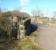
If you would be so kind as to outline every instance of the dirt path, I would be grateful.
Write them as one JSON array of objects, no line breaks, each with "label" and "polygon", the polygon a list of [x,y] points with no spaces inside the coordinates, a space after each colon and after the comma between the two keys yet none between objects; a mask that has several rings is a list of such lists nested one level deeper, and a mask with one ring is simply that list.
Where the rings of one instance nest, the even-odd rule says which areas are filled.
[{"label": "dirt path", "polygon": [[39,36],[35,39],[37,39],[36,42],[38,40],[39,43],[41,47],[42,47],[46,50],[56,50],[56,27],[54,26],[39,26],[38,35]]}]

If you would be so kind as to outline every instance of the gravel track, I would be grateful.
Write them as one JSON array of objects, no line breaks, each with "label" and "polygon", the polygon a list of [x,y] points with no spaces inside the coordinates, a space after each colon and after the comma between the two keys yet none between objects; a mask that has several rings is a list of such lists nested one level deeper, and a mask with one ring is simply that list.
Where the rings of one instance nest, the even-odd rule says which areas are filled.
[{"label": "gravel track", "polygon": [[56,50],[56,26],[39,26],[38,32],[38,36],[36,37],[36,41],[38,41],[40,46],[44,48],[46,50]]}]

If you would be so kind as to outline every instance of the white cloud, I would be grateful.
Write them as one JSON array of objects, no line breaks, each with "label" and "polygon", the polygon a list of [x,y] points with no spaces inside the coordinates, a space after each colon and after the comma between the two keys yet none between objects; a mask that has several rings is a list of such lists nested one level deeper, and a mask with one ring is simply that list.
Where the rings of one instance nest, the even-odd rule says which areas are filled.
[{"label": "white cloud", "polygon": [[21,10],[21,12],[25,12],[32,16],[31,12],[27,10]]},{"label": "white cloud", "polygon": [[29,4],[29,0],[20,0],[21,7],[22,6],[27,6]]},{"label": "white cloud", "polygon": [[20,0],[20,3],[21,11],[25,12],[28,8],[27,8],[29,4],[30,0]]},{"label": "white cloud", "polygon": [[30,14],[28,11],[28,6],[30,2],[30,0],[20,0],[20,11],[23,12],[28,12],[26,13]]}]

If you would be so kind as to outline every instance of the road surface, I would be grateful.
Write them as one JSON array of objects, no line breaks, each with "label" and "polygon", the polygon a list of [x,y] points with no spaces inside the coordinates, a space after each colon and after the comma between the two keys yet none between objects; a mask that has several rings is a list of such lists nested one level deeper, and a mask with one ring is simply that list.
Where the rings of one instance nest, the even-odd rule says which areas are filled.
[{"label": "road surface", "polygon": [[36,42],[38,40],[40,46],[46,50],[56,50],[56,26],[39,26],[38,33],[38,37],[37,35]]}]

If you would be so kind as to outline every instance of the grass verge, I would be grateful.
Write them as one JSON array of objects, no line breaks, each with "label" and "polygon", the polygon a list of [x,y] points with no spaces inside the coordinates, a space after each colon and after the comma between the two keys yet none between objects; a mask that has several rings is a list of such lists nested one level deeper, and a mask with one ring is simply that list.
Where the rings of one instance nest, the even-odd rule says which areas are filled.
[{"label": "grass verge", "polygon": [[31,38],[27,37],[28,38],[21,39],[19,43],[19,45],[21,48],[21,50],[43,50],[43,48],[40,48],[38,44],[37,45],[33,42]]}]

